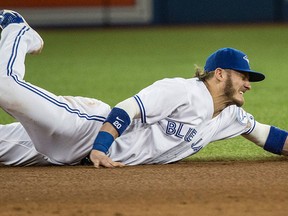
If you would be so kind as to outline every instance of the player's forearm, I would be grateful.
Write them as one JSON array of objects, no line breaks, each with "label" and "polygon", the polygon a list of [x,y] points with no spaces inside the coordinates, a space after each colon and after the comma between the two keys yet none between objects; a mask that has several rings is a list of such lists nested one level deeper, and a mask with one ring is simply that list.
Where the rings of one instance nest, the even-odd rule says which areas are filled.
[{"label": "player's forearm", "polygon": [[102,152],[106,154],[108,150],[116,138],[122,134],[130,124],[130,118],[126,111],[120,108],[114,107],[109,114],[99,132],[93,144],[93,150],[97,150]]},{"label": "player's forearm", "polygon": [[93,150],[97,150],[106,153],[108,152],[108,150],[116,138],[120,136],[126,129],[130,124],[133,119],[140,115],[140,109],[137,103],[134,98],[129,98],[119,103],[112,109],[100,130],[94,142],[93,146]]},{"label": "player's forearm", "polygon": [[111,111],[106,119],[97,136],[94,142],[93,146],[93,150],[97,150],[107,154],[108,150],[116,138],[120,136],[126,129],[129,125],[132,120],[140,114],[140,110],[139,107],[136,102],[133,98],[129,98],[117,104]]},{"label": "player's forearm", "polygon": [[273,126],[262,124],[258,122],[257,121],[254,129],[249,135],[245,135],[243,136],[258,145],[262,147],[267,151],[277,154],[288,155],[288,132],[284,130],[277,128]]},{"label": "player's forearm", "polygon": [[260,124],[262,123],[257,122],[256,121],[255,126],[254,130],[251,133],[247,135],[243,135],[245,138],[251,141],[259,146],[263,148],[267,139],[267,138],[269,134],[270,129],[270,125]]},{"label": "player's forearm", "polygon": [[99,132],[102,131],[104,131],[110,133],[114,138],[115,140],[119,135],[117,131],[113,126],[111,123],[107,122],[105,122],[102,126]]}]

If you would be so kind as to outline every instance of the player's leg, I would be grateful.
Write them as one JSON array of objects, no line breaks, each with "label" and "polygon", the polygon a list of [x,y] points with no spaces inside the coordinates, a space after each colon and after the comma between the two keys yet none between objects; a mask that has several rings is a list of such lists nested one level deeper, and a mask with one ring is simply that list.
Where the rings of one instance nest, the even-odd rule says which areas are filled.
[{"label": "player's leg", "polygon": [[[31,28],[21,16],[17,14],[13,17],[14,14],[10,15],[10,13],[5,11],[0,11],[0,27],[3,29],[1,35],[1,39],[0,43],[1,51],[0,49],[1,54],[0,71],[5,73],[10,76],[13,68],[13,73],[21,78],[25,77],[24,76],[25,72],[24,60],[26,53],[40,53],[43,47],[44,43],[42,39],[38,33]],[[25,41],[24,43],[20,43],[21,39]],[[15,59],[19,59],[19,61],[15,62]],[[8,53],[12,53],[12,55],[8,55]],[[13,23],[7,23],[8,21]]]},{"label": "player's leg", "polygon": [[[27,25],[24,20],[19,20],[17,21],[23,24],[15,24],[7,25],[1,33],[0,50],[0,72],[1,76],[0,81],[0,94],[1,92],[0,101],[0,106],[9,113],[16,117],[15,110],[21,105],[14,102],[17,97],[21,97],[21,93],[16,97],[14,96],[18,89],[13,87],[15,86],[12,80],[22,80],[25,73],[25,67],[24,62],[26,53],[39,52],[43,46],[43,42],[40,36]],[[49,163],[43,159],[43,155],[39,154],[36,150],[30,138],[21,124],[17,123],[18,124],[0,125],[0,162],[6,165],[29,165],[36,164],[39,156],[39,164]],[[22,37],[26,34],[30,36]]]},{"label": "player's leg", "polygon": [[37,152],[30,138],[23,127],[20,123],[13,123],[5,125],[0,125],[0,164],[15,166],[21,165],[19,166],[42,165],[46,165],[51,164],[46,160],[44,156]]},{"label": "player's leg", "polygon": [[83,157],[87,155],[91,149],[92,143],[97,131],[95,125],[99,123],[99,118],[93,115],[91,116],[84,113],[77,106],[74,102],[63,97],[59,97],[45,90],[24,81],[25,68],[24,63],[26,53],[30,53],[41,49],[43,43],[39,35],[24,22],[8,24],[3,28],[0,46],[0,57],[1,61],[0,68],[0,106],[18,120],[23,126],[29,135],[34,144],[37,151],[47,156],[56,164],[72,164],[76,161],[80,161]]}]

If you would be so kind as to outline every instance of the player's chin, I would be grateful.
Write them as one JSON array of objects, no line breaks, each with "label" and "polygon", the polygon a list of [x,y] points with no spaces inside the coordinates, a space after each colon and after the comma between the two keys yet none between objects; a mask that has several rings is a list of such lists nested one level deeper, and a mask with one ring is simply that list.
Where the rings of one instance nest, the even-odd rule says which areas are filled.
[{"label": "player's chin", "polygon": [[243,106],[245,101],[243,96],[238,97],[240,98],[234,98],[234,103],[237,105],[235,106],[242,107]]}]

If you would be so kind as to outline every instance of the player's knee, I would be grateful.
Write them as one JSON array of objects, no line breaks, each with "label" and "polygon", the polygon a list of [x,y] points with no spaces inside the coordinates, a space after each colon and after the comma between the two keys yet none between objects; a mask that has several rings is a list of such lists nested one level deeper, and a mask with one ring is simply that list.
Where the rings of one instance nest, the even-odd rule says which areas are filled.
[{"label": "player's knee", "polygon": [[0,106],[9,112],[11,110],[19,109],[20,105],[21,107],[20,101],[16,98],[21,98],[22,96],[20,92],[18,92],[18,88],[20,87],[15,85],[15,81],[11,80],[11,77],[0,77]]}]

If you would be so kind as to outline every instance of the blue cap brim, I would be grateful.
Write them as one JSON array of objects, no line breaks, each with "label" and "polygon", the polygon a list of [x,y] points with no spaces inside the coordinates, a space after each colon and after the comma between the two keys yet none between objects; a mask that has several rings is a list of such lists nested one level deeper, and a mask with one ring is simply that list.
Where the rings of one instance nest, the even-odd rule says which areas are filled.
[{"label": "blue cap brim", "polygon": [[257,82],[261,81],[265,79],[265,75],[259,72],[257,72],[250,70],[240,70],[242,69],[237,70],[236,68],[232,69],[235,70],[239,72],[247,72],[249,75],[249,81],[252,82]]}]

